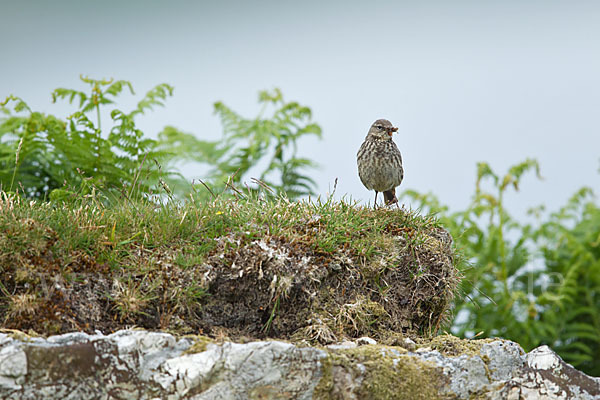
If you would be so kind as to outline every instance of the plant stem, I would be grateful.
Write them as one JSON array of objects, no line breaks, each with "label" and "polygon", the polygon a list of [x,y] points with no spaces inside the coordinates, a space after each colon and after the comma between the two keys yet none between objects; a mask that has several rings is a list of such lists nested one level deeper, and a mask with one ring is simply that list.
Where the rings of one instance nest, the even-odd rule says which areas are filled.
[{"label": "plant stem", "polygon": [[17,171],[19,163],[19,156],[21,151],[24,138],[25,137],[21,137],[21,139],[17,148],[15,159],[15,166],[14,168],[10,186],[9,191],[12,191],[13,186]]},{"label": "plant stem", "polygon": [[[98,99],[95,105],[97,113],[97,125],[96,146],[96,150],[97,154],[96,155],[95,170],[98,171],[100,167],[100,160],[101,156],[100,151],[101,127],[100,99],[98,94],[97,100]],[[97,93],[100,93],[100,91],[97,87]]]},{"label": "plant stem", "polygon": [[99,134],[101,134],[101,119],[100,108],[99,104],[96,104],[97,116],[97,125]]},{"label": "plant stem", "polygon": [[498,199],[498,206],[499,224],[498,228],[499,236],[499,245],[502,279],[505,293],[508,295],[509,292],[507,278],[508,280],[508,274],[505,254],[506,250],[505,242],[503,236],[503,226],[504,222],[503,215],[503,190],[504,189],[500,188]]}]

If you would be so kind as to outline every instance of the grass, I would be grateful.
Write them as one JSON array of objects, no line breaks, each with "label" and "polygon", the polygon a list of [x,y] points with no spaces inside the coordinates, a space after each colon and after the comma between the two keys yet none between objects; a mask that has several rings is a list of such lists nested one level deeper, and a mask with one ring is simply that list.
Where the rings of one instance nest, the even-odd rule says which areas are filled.
[{"label": "grass", "polygon": [[70,257],[81,252],[96,257],[98,262],[108,262],[111,268],[125,268],[135,249],[180,249],[175,262],[183,267],[190,267],[201,262],[215,247],[214,239],[233,234],[244,242],[267,236],[281,236],[291,242],[307,244],[318,251],[329,252],[339,248],[350,248],[357,256],[370,257],[385,249],[380,237],[386,232],[420,230],[437,225],[433,218],[423,218],[411,212],[393,213],[383,210],[371,210],[344,202],[311,202],[305,201],[291,202],[283,198],[272,200],[217,200],[206,203],[190,202],[179,204],[171,202],[161,207],[145,200],[132,204],[125,201],[109,208],[89,199],[79,199],[74,203],[57,205],[51,203],[27,200],[0,191],[0,250],[4,256],[13,253],[37,255],[51,249],[55,257],[67,264]]},{"label": "grass", "polygon": [[[264,316],[261,330],[268,335],[287,298],[300,296],[293,290],[299,285],[288,261],[271,271],[267,264],[279,256],[273,253],[297,254],[310,256],[312,265],[333,272],[356,267],[357,275],[377,279],[379,296],[383,296],[390,284],[380,282],[386,270],[396,268],[399,263],[397,255],[393,257],[394,237],[402,236],[407,246],[423,242],[422,233],[438,229],[437,220],[405,210],[368,209],[351,202],[326,200],[292,202],[283,197],[217,198],[207,202],[191,198],[184,202],[169,201],[163,204],[144,200],[120,200],[109,205],[96,195],[80,196],[66,202],[54,203],[27,200],[15,194],[0,191],[0,322],[5,328],[30,329],[44,333],[97,329],[112,330],[122,326],[134,325],[188,333],[202,331],[202,309],[212,297],[224,292],[215,284],[231,271],[241,267],[239,274],[255,274],[260,285],[264,267],[270,286],[263,289],[270,295],[263,300]],[[379,309],[376,318],[369,322],[368,316],[341,312],[349,325],[370,326],[386,312]],[[260,245],[265,247],[257,258],[238,257],[243,253]],[[221,269],[218,275],[208,273],[217,263]],[[372,300],[362,297],[361,304],[372,304]]]}]

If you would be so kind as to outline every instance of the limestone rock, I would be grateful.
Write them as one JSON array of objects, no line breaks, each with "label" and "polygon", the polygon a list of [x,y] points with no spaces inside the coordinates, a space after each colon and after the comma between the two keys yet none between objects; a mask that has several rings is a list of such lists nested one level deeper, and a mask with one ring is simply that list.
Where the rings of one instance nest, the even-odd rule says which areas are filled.
[{"label": "limestone rock", "polygon": [[361,346],[300,347],[281,341],[259,341],[242,344],[227,342],[218,344],[207,338],[197,337],[176,338],[172,335],[138,330],[123,330],[110,335],[75,333],[41,339],[0,333],[0,398],[5,399],[242,399],[301,399],[322,398],[345,399],[379,398],[532,399],[600,399],[600,379],[588,376],[562,361],[550,348],[543,346],[525,354],[518,344],[503,340],[469,341],[470,351],[449,356],[445,351],[422,346],[414,351],[398,346],[386,346],[366,343]]}]

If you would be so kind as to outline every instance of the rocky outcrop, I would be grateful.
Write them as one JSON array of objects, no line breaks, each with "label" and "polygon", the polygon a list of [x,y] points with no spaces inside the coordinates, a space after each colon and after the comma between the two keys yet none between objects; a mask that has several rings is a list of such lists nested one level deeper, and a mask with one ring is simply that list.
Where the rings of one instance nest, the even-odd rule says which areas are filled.
[{"label": "rocky outcrop", "polygon": [[0,399],[11,399],[309,399],[313,398],[354,399],[374,398],[389,399],[473,399],[600,399],[600,379],[587,376],[565,363],[549,347],[543,346],[525,354],[518,344],[503,340],[462,341],[451,336],[438,338],[428,344],[417,344],[407,339],[398,346],[381,346],[367,338],[321,348],[303,347],[280,341],[256,341],[243,344],[227,342],[218,343],[204,337],[185,337],[177,339],[173,335],[137,330],[123,330],[110,335],[74,333],[44,338],[32,338],[18,332],[0,334]]}]

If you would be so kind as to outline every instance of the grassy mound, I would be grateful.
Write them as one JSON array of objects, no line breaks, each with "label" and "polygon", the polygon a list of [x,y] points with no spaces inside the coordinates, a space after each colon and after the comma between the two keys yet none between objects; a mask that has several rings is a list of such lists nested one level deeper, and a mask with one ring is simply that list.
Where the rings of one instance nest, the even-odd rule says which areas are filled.
[{"label": "grassy mound", "polygon": [[93,197],[80,198],[67,204],[32,202],[0,191],[0,327],[50,334],[79,330],[111,332],[124,327],[136,326],[182,334],[193,333],[237,340],[271,337],[300,341],[328,343],[366,335],[389,343],[400,335],[424,335],[435,333],[446,317],[459,280],[451,238],[434,220],[403,209],[368,209],[344,202],[290,202],[285,199],[263,200],[220,199],[203,203],[191,201],[158,206],[147,201],[123,202],[107,208]]}]

